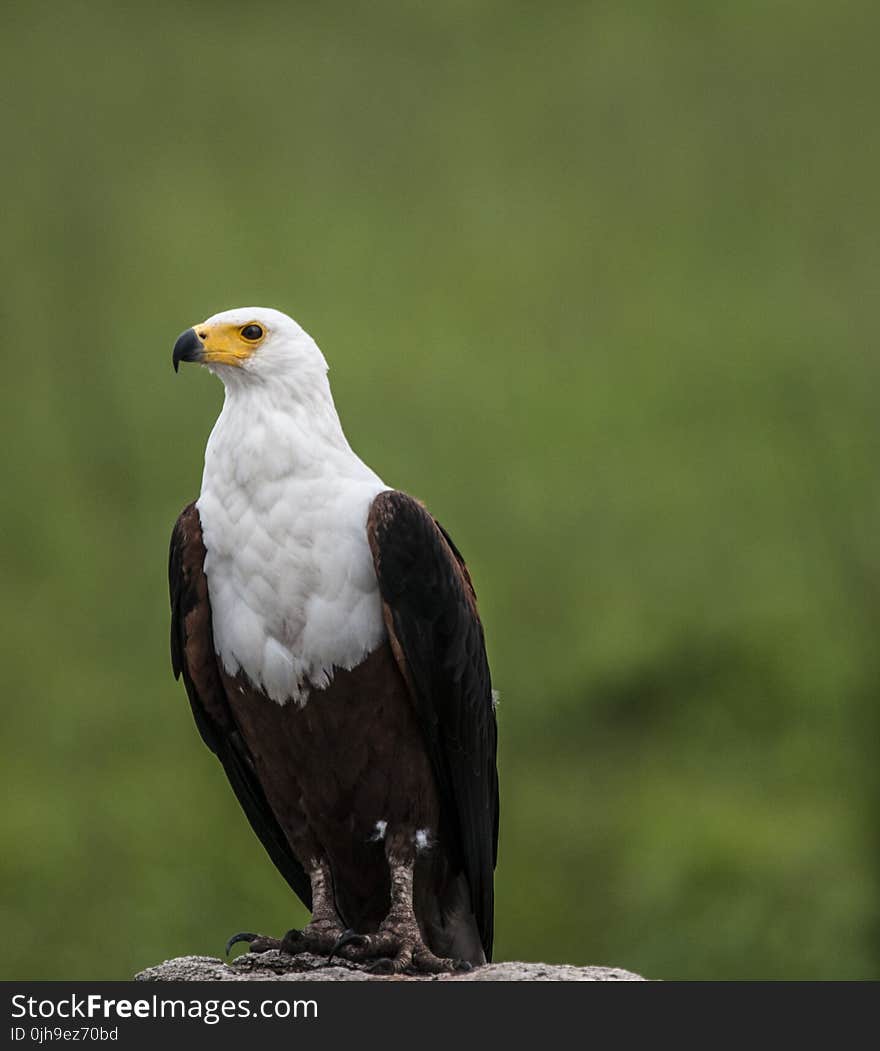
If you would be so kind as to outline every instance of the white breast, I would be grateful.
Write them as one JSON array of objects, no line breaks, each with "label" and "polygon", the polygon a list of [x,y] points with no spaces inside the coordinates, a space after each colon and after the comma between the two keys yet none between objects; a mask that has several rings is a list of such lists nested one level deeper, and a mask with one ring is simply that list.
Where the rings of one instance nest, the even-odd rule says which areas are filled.
[{"label": "white breast", "polygon": [[230,675],[242,671],[276,701],[305,703],[310,687],[327,687],[336,668],[353,669],[386,638],[380,599],[366,529],[370,504],[386,486],[350,449],[337,422],[325,420],[316,431],[315,420],[259,399],[228,397],[207,446],[201,494],[198,503],[206,550],[205,568],[212,610],[215,648]]}]

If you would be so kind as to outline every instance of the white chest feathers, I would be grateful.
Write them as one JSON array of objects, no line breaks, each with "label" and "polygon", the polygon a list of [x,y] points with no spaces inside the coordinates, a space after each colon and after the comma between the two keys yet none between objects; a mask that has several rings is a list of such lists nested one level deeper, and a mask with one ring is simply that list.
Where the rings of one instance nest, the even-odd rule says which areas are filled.
[{"label": "white chest feathers", "polygon": [[305,703],[311,686],[320,689],[329,685],[335,669],[353,669],[385,639],[380,597],[366,530],[371,502],[386,486],[348,447],[334,413],[316,433],[313,424],[285,406],[280,410],[227,396],[227,402],[208,443],[199,509],[206,551],[205,567],[212,610],[215,648],[229,674],[241,671],[275,701]]}]

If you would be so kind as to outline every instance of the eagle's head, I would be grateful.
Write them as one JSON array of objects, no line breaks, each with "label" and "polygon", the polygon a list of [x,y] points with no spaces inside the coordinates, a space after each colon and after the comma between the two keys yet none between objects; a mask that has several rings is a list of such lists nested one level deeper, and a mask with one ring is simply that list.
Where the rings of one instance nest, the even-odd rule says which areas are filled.
[{"label": "eagle's head", "polygon": [[299,384],[307,383],[311,377],[318,381],[327,375],[327,363],[313,339],[290,317],[277,310],[261,307],[246,307],[221,312],[183,332],[173,347],[173,363],[176,372],[180,362],[195,362],[204,365],[219,376],[225,384],[291,380]]}]

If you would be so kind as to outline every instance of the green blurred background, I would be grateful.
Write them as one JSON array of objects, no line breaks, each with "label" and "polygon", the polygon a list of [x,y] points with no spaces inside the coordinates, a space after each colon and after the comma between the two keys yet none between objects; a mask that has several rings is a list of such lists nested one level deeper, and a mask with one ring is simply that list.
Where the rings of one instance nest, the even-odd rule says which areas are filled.
[{"label": "green blurred background", "polygon": [[228,306],[270,304],[294,314],[325,350],[341,415],[353,445],[388,481],[425,499],[466,553],[478,588],[501,705],[502,836],[497,883],[497,957],[622,965],[659,978],[858,978],[880,973],[880,706],[880,517],[877,329],[880,15],[876,4],[797,2],[228,4],[6,4],[2,45],[2,479],[3,802],[0,847],[3,978],[119,978],[175,954],[217,952],[235,929],[281,932],[305,917],[251,833],[215,760],[201,744],[167,657],[166,545],[176,513],[198,492],[204,444],[221,402],[221,386],[206,372],[171,372],[171,345],[182,328]]}]

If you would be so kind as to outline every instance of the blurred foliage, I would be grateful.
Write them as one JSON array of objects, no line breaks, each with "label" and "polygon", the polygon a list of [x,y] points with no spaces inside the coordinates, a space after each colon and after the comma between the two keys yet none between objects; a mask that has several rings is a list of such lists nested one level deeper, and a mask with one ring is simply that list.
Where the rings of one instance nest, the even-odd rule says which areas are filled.
[{"label": "blurred foliage", "polygon": [[664,978],[858,978],[880,971],[880,784],[877,766],[880,604],[877,357],[878,9],[871,2],[669,3],[207,3],[18,3],[6,5],[1,43],[4,229],[0,250],[2,501],[3,777],[0,872],[5,978],[117,978],[176,953],[217,953],[232,930],[283,931],[304,917],[249,830],[215,760],[201,744],[167,658],[166,544],[176,514],[198,491],[203,450],[222,392],[206,372],[171,373],[170,347],[181,329],[219,309],[256,302],[288,310],[315,335],[331,362],[335,394],[352,444],[391,483],[423,497],[465,550],[479,591],[500,703],[503,814],[497,909],[498,957],[621,965]]}]

